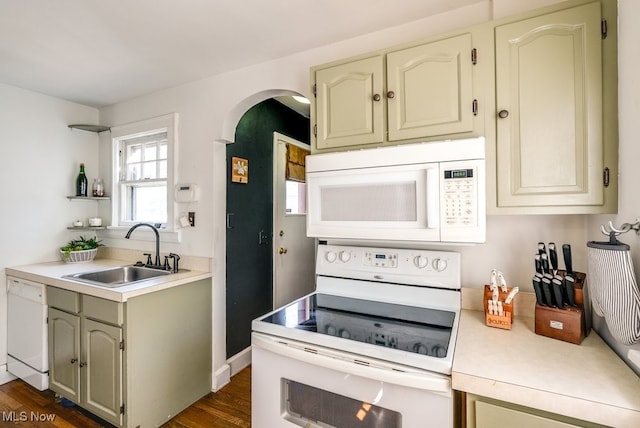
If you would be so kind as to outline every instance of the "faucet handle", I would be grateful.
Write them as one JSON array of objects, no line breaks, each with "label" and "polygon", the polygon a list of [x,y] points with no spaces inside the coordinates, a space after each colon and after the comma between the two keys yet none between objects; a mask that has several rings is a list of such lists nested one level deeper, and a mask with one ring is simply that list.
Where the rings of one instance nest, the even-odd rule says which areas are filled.
[{"label": "faucet handle", "polygon": [[164,270],[171,270],[171,268],[168,260],[169,258],[170,257],[165,255],[164,266],[163,265]]},{"label": "faucet handle", "polygon": [[174,260],[173,267],[173,272],[176,273],[180,270],[179,269],[178,263],[180,259],[180,256],[177,254],[173,253],[169,253],[168,257],[172,258]]},{"label": "faucet handle", "polygon": [[147,256],[147,260],[146,264],[148,265],[152,265],[152,263],[151,254],[149,253],[143,253],[143,255]]}]

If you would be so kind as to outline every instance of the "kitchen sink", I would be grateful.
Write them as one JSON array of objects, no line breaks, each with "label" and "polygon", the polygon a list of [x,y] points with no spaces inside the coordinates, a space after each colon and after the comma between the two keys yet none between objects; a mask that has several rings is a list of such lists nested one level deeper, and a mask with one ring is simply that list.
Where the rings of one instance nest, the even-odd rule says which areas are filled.
[{"label": "kitchen sink", "polygon": [[160,276],[169,275],[170,271],[161,270],[132,265],[130,266],[125,266],[112,268],[108,268],[103,270],[65,275],[62,277],[104,287],[113,288],[124,286],[155,278]]}]

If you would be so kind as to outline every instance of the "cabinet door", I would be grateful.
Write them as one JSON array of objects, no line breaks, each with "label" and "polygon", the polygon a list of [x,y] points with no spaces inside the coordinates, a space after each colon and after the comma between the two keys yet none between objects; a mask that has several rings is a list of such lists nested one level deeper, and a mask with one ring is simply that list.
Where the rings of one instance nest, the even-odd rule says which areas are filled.
[{"label": "cabinet door", "polygon": [[600,205],[604,204],[603,167],[601,26],[600,3],[597,2],[497,27],[495,32],[496,54],[497,160],[498,207]]},{"label": "cabinet door", "polygon": [[381,54],[372,57],[322,69],[316,71],[316,101],[317,137],[316,148],[321,149],[383,142],[384,133],[383,60]]},{"label": "cabinet door", "polygon": [[122,350],[120,345],[122,341],[122,329],[114,326],[83,318],[82,323],[82,341],[83,351],[82,355],[83,375],[83,407],[89,411],[117,425],[121,424],[122,417],[120,410],[122,403]]},{"label": "cabinet door", "polygon": [[470,33],[398,51],[387,54],[387,97],[389,141],[408,139],[466,132],[473,130],[473,119],[472,69],[471,54],[472,46]]},{"label": "cabinet door", "polygon": [[49,388],[75,403],[80,403],[80,368],[79,364],[80,352],[80,317],[50,307],[48,311],[49,361]]}]

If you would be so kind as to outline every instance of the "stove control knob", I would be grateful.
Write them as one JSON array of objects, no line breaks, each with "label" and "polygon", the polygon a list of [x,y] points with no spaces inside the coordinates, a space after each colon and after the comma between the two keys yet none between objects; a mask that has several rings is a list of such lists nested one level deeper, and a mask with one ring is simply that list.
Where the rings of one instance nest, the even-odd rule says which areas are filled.
[{"label": "stove control knob", "polygon": [[351,254],[349,252],[345,251],[340,251],[339,256],[340,261],[341,261],[344,263],[348,262],[351,258]]},{"label": "stove control knob", "polygon": [[349,339],[351,336],[350,332],[346,329],[342,329],[341,331],[340,329],[340,337],[347,339]]},{"label": "stove control knob", "polygon": [[428,264],[428,258],[425,256],[419,255],[414,257],[414,264],[417,268],[421,269],[425,268]]},{"label": "stove control knob", "polygon": [[327,334],[333,336],[337,336],[337,329],[332,325],[328,325],[326,329]]},{"label": "stove control knob", "polygon": [[335,262],[337,257],[336,253],[332,251],[329,251],[325,253],[325,259],[330,263],[331,263]]},{"label": "stove control knob", "polygon": [[447,261],[439,258],[435,258],[432,263],[433,267],[437,272],[441,272],[445,270],[447,267]]},{"label": "stove control knob", "polygon": [[431,351],[431,355],[439,358],[443,358],[446,357],[446,349],[440,345],[434,345]]},{"label": "stove control knob", "polygon": [[428,349],[424,344],[420,343],[416,343],[413,347],[413,351],[419,354],[428,355]]}]

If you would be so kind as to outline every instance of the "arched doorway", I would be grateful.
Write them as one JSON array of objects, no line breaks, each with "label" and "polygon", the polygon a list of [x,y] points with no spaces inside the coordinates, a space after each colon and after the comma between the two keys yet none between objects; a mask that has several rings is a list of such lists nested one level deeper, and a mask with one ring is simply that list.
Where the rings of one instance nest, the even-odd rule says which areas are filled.
[{"label": "arched doorway", "polygon": [[[309,142],[310,120],[273,98],[259,100],[239,117],[233,138],[234,144],[226,145],[227,171],[226,203],[227,207],[226,238],[226,349],[227,359],[247,354],[250,344],[251,320],[272,310],[272,264],[273,260],[272,241],[273,201],[273,132],[284,134],[303,142]],[[248,172],[246,177],[232,181],[234,162],[238,165],[244,165]],[[258,100],[264,93],[253,98]]]}]

